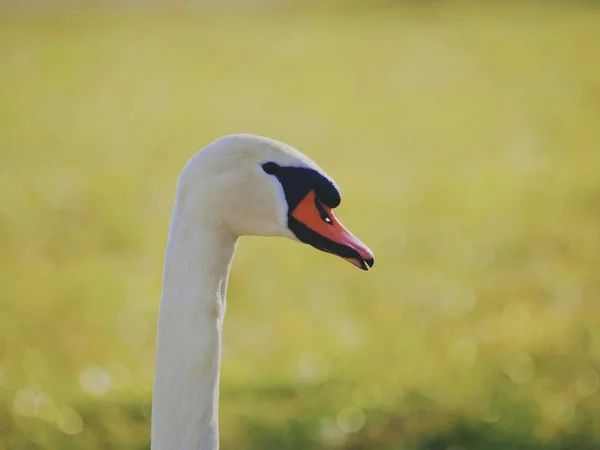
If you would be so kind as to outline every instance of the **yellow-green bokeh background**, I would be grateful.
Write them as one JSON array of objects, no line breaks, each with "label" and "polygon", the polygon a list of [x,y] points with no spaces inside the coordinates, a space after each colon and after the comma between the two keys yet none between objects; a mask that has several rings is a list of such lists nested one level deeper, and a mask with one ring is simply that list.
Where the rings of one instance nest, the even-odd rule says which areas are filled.
[{"label": "yellow-green bokeh background", "polygon": [[249,131],[282,140],[306,152],[337,180],[344,198],[337,215],[376,252],[377,264],[370,274],[302,245],[278,239],[243,238],[234,262],[225,324],[221,419],[222,449],[358,449],[381,450],[598,449],[600,444],[600,9],[595,2],[489,3],[425,2],[393,5],[321,6],[212,12],[196,9],[111,9],[32,13],[3,11],[0,17],[0,449],[147,449],[156,317],[160,294],[163,257],[177,174],[191,154],[222,134]]}]

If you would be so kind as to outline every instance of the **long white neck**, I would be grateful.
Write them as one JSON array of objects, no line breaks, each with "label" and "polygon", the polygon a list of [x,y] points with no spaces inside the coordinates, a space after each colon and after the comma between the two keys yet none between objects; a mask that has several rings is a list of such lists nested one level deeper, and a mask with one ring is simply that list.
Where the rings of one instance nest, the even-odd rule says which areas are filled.
[{"label": "long white neck", "polygon": [[222,324],[225,311],[225,299],[228,275],[236,244],[236,238],[224,231],[203,223],[201,210],[189,215],[185,205],[180,204],[175,206],[167,248],[163,282],[163,292],[159,315],[156,364],[152,413],[152,450],[218,450],[218,411]]}]

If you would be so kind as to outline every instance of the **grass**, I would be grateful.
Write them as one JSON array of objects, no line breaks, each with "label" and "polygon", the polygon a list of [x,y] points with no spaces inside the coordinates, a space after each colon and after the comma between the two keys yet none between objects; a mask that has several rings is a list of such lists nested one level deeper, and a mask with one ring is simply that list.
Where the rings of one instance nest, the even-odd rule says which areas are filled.
[{"label": "grass", "polygon": [[600,447],[600,269],[600,50],[600,11],[594,3],[490,4],[443,4],[358,12],[287,12],[238,15],[187,13],[68,13],[49,15],[2,15],[0,22],[0,450],[147,449],[155,329],[164,250],[176,176],[189,155],[217,137],[232,132],[254,132],[283,140],[305,151],[336,179],[345,198],[337,215],[377,253],[375,270],[365,275],[343,261],[282,239],[243,239],[234,263],[224,337],[221,422],[222,449],[359,449],[382,450],[594,449]]}]

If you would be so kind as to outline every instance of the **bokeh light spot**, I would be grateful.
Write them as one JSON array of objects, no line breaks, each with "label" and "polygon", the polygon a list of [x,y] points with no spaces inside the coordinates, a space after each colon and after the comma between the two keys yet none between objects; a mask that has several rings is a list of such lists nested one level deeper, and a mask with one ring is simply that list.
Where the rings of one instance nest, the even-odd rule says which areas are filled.
[{"label": "bokeh light spot", "polygon": [[106,365],[106,371],[109,375],[110,379],[109,387],[113,389],[128,389],[131,385],[131,375],[129,370],[121,363],[116,361],[112,361]]},{"label": "bokeh light spot", "polygon": [[338,446],[343,444],[347,437],[347,434],[343,431],[340,428],[335,422],[328,420],[324,420],[321,425],[320,432],[320,439],[325,445],[330,446]]},{"label": "bokeh light spot", "polygon": [[57,423],[58,428],[62,431],[67,434],[74,435],[80,433],[83,429],[83,422],[80,416],[74,409],[67,407],[61,409],[59,415]]},{"label": "bokeh light spot", "polygon": [[112,387],[112,379],[109,373],[105,370],[97,366],[93,366],[85,369],[80,375],[80,387],[86,392],[92,395],[100,397],[106,395]]},{"label": "bokeh light spot", "polygon": [[533,360],[528,354],[522,354],[513,357],[505,366],[504,370],[505,372],[515,384],[523,384],[527,383],[533,379],[535,375],[535,365]]},{"label": "bokeh light spot", "polygon": [[23,389],[16,392],[13,399],[13,411],[18,414],[24,416],[28,416],[30,417],[35,415],[35,408],[36,394],[33,390],[27,389]]},{"label": "bokeh light spot", "polygon": [[302,380],[306,382],[317,382],[321,380],[326,378],[328,374],[328,366],[325,362],[320,359],[310,356],[302,358],[298,363],[297,372],[297,377]]},{"label": "bokeh light spot", "polygon": [[59,415],[58,409],[53,399],[46,395],[41,393],[36,396],[34,404],[35,404],[35,413],[37,417],[47,422],[52,422],[56,421]]},{"label": "bokeh light spot", "polygon": [[365,422],[365,415],[362,409],[358,407],[354,406],[350,406],[340,411],[337,418],[337,424],[340,429],[346,433],[353,433],[358,431],[364,426]]}]

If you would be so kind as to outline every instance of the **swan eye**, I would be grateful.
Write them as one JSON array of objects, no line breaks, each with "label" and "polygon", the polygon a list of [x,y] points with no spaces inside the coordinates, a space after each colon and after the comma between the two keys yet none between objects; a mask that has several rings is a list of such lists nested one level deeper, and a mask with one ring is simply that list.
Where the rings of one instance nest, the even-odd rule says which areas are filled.
[{"label": "swan eye", "polygon": [[268,162],[261,165],[263,169],[267,174],[272,175],[276,173],[280,167],[277,163],[272,162]]},{"label": "swan eye", "polygon": [[332,225],[333,223],[331,218],[328,213],[325,209],[322,204],[316,196],[315,198],[315,204],[318,211],[321,217],[327,224]]}]

